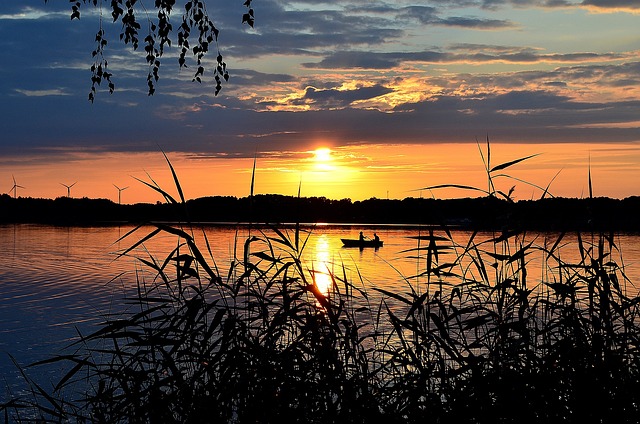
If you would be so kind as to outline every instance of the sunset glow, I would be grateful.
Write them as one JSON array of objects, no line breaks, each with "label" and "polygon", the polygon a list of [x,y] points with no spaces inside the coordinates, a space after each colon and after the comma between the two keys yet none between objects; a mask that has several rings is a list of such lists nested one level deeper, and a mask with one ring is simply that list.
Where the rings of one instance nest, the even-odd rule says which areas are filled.
[{"label": "sunset glow", "polygon": [[[438,144],[434,145],[378,145],[337,148],[331,151],[328,160],[318,160],[327,153],[311,154],[307,151],[294,154],[258,157],[256,161],[255,194],[275,193],[296,196],[299,187],[302,196],[321,196],[338,199],[364,200],[373,197],[382,198],[433,197],[440,198],[477,196],[481,193],[455,189],[421,190],[426,187],[444,184],[472,185],[486,190],[486,175],[478,144]],[[495,165],[530,155],[539,155],[501,172],[510,176],[496,178],[496,184],[505,191],[514,185],[516,199],[536,199],[543,192],[534,186],[547,187],[554,196],[583,197],[588,194],[588,175],[590,162],[594,195],[622,198],[637,194],[640,177],[640,146],[633,144],[496,144],[491,146],[491,162]],[[121,194],[123,203],[163,201],[161,196],[137,180],[150,181],[149,176],[166,190],[177,196],[172,177],[162,153],[114,154],[104,157],[77,157],[72,163],[64,162],[43,167],[37,157],[23,163],[3,164],[1,174],[6,181],[4,191],[9,192],[12,186],[12,175],[4,170],[11,168],[19,185],[25,187],[17,190],[18,196],[47,197],[66,196],[67,190],[61,183],[78,181],[71,191],[72,197],[88,197],[107,198],[117,202],[118,190],[113,186],[130,187]],[[248,196],[250,192],[253,158],[197,158],[190,155],[170,153],[169,157],[178,175],[186,197],[191,198],[216,195]]]},{"label": "sunset glow", "polygon": [[314,158],[316,162],[325,164],[331,160],[331,150],[328,148],[319,148],[315,150],[314,154]]}]

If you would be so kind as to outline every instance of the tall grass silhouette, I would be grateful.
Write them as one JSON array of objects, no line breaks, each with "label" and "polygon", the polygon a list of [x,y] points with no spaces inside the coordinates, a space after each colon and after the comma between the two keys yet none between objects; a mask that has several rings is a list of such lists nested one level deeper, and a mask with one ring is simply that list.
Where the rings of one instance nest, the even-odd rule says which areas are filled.
[{"label": "tall grass silhouette", "polygon": [[[331,290],[322,293],[315,281],[320,272],[301,260],[309,231],[256,225],[246,238],[237,236],[235,257],[224,271],[218,268],[205,233],[186,221],[182,224],[155,223],[153,231],[139,235],[144,227],[135,227],[120,240],[133,240],[120,256],[135,255],[148,273],[139,273],[136,295],[127,299],[131,311],[110,317],[92,334],[82,335],[67,353],[33,365],[66,362],[68,371],[50,392],[31,379],[31,392],[0,405],[6,421],[133,423],[271,422],[366,423],[384,421],[392,423],[599,422],[636,422],[640,413],[639,297],[625,274],[614,233],[577,234],[577,245],[567,244],[565,232],[548,238],[505,223],[503,231],[482,240],[476,231],[462,241],[454,238],[449,228],[432,227],[415,236],[416,247],[404,253],[425,264],[416,276],[405,276],[406,292],[392,292],[381,287],[363,288],[363,281],[349,281],[345,267],[326,272],[331,280]],[[163,257],[144,255],[144,243],[159,235],[175,236],[176,246]],[[179,196],[179,200],[152,181],[143,182],[181,210],[185,199],[176,173],[167,159]],[[487,154],[488,195],[512,196],[495,188],[494,174],[528,157],[491,168]],[[531,263],[535,263],[542,278],[531,279]],[[576,255],[565,255],[567,249],[577,249]]]}]

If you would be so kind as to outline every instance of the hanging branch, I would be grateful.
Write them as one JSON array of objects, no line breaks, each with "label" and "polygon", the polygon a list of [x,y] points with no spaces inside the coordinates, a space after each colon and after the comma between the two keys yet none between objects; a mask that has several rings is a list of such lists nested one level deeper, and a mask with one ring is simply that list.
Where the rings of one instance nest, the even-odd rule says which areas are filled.
[{"label": "hanging branch", "polygon": [[[108,8],[114,23],[120,22],[121,26],[120,41],[137,51],[140,43],[140,32],[142,27],[138,20],[141,8],[147,17],[148,31],[143,40],[146,61],[149,66],[147,77],[148,95],[153,95],[156,90],[161,62],[165,47],[172,45],[171,36],[174,31],[171,18],[177,0],[155,0],[153,8],[157,13],[154,18],[139,0],[111,0]],[[177,45],[180,50],[178,60],[179,68],[187,68],[187,57],[190,52],[196,60],[193,81],[202,83],[206,70],[204,63],[204,57],[214,49],[216,53],[216,64],[212,73],[216,84],[214,95],[218,94],[222,88],[223,80],[228,81],[230,77],[218,44],[219,30],[208,13],[205,0],[187,0],[184,5],[181,22],[176,31]],[[99,28],[96,34],[96,46],[92,53],[95,62],[91,65],[92,84],[89,96],[91,103],[95,100],[97,88],[105,80],[108,84],[109,93],[114,93],[115,86],[111,79],[112,75],[107,69],[108,63],[104,52],[108,43],[103,26],[102,17],[102,9],[107,0],[72,0],[70,20],[81,19],[81,6],[89,4],[100,8]],[[251,6],[252,0],[245,0],[243,4],[247,9],[242,18],[242,24],[246,24],[253,28],[255,23],[254,12]]]}]

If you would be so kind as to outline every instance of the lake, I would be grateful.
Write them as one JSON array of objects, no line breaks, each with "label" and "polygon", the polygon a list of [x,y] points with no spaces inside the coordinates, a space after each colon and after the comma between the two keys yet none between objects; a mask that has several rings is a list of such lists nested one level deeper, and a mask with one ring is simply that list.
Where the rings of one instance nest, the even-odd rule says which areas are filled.
[{"label": "lake", "polygon": [[[77,338],[77,330],[87,334],[108,313],[123,310],[123,296],[134,293],[136,278],[146,271],[133,255],[118,257],[117,253],[127,248],[150,232],[153,227],[143,227],[123,240],[117,241],[134,227],[128,226],[82,227],[58,227],[38,225],[0,225],[0,242],[3,248],[0,276],[0,374],[4,379],[3,385],[14,387],[20,375],[8,356],[12,355],[23,365],[47,358]],[[319,271],[317,282],[328,281],[327,272],[345,275],[355,285],[401,293],[409,292],[409,280],[418,291],[424,290],[419,279],[409,279],[425,269],[425,258],[415,259],[418,242],[413,236],[427,233],[425,228],[395,226],[319,224],[303,234],[306,239],[303,260],[308,269]],[[242,246],[250,231],[246,226],[218,225],[204,227],[215,263],[224,276],[235,251],[240,258]],[[640,235],[623,234],[616,237],[616,243],[622,253],[626,273],[632,282],[640,282]],[[135,254],[163,259],[177,244],[176,237],[161,235],[144,243],[145,250],[137,249]],[[351,249],[342,247],[341,238],[357,238],[359,230],[371,238],[376,231],[385,244],[379,249]],[[541,259],[531,256],[528,260],[530,287],[540,282],[548,271]],[[576,235],[568,235],[563,239],[561,252],[566,260],[577,256]],[[527,234],[526,239],[542,246],[546,242],[552,244],[557,234]],[[469,232],[453,232],[453,239],[464,246],[470,236]],[[51,369],[41,378],[54,380],[61,370]],[[194,229],[194,235],[205,251],[202,229]],[[253,229],[250,234],[261,237],[275,233]],[[490,239],[492,234],[485,233],[477,235],[477,240]],[[450,260],[445,255],[440,262]],[[289,234],[293,237],[293,230],[288,229]]]}]

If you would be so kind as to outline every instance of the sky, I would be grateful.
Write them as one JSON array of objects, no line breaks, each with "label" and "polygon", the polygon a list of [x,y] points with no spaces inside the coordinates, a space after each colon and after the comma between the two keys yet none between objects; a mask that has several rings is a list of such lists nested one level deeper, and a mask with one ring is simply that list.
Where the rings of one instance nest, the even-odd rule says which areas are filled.
[{"label": "sky", "polygon": [[[52,198],[63,196],[119,199],[124,203],[155,202],[162,198],[138,180],[154,181],[172,194],[176,193],[163,151],[174,166],[186,198],[221,195],[244,197],[253,192],[349,199],[482,196],[480,191],[429,187],[454,184],[487,189],[486,159],[490,167],[528,156],[534,156],[494,174],[497,188],[505,193],[513,186],[515,200],[539,199],[546,187],[553,196],[588,197],[590,177],[594,196],[622,198],[640,194],[640,0],[540,0],[312,1],[253,0],[255,28],[242,23],[245,1],[207,2],[209,15],[219,30],[218,46],[231,76],[216,97],[212,72],[216,52],[205,59],[203,82],[193,82],[195,59],[188,54],[186,70],[178,66],[177,35],[161,57],[160,76],[154,96],[148,96],[144,43],[135,51],[120,41],[121,23],[112,24],[108,0],[100,7],[82,3],[80,19],[71,20],[71,3],[59,0],[25,0],[0,3],[0,194]],[[93,103],[88,101],[96,36],[101,20],[107,42],[104,52],[116,91],[111,95],[105,83],[99,87]],[[145,38],[154,1],[139,0],[135,6],[141,23],[140,40]],[[180,25],[185,0],[179,1],[170,18],[175,29]]]}]

